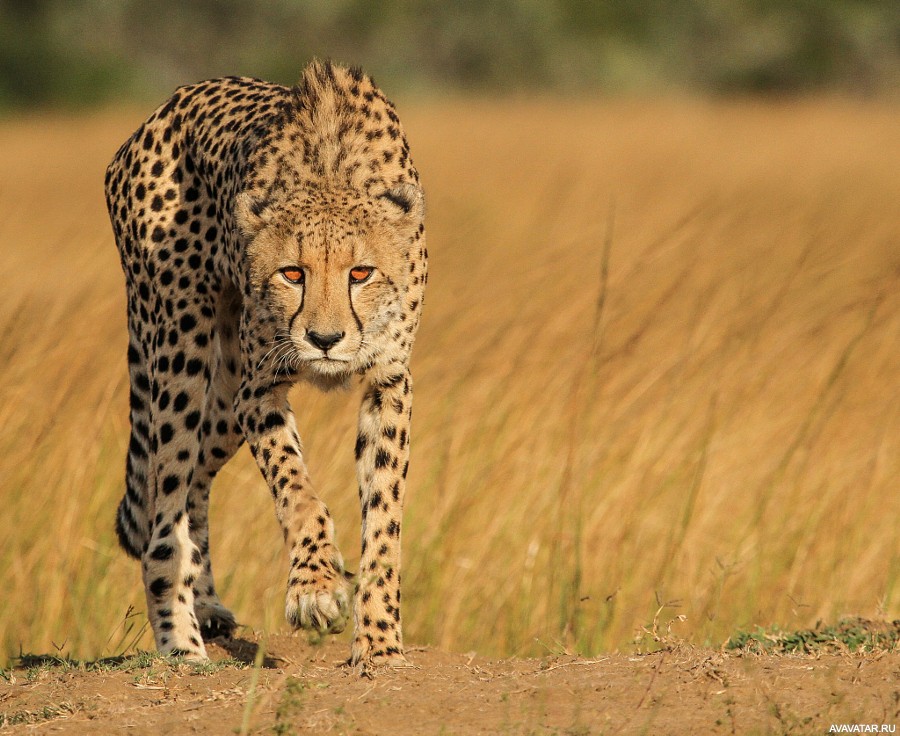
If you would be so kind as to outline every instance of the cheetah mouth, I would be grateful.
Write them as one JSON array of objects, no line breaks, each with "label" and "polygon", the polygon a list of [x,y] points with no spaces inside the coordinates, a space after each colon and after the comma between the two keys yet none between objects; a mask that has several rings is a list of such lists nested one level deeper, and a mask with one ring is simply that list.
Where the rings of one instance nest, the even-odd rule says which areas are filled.
[{"label": "cheetah mouth", "polygon": [[308,359],[304,362],[315,370],[329,373],[340,372],[347,372],[349,368],[351,361],[347,359],[333,358],[326,355]]},{"label": "cheetah mouth", "polygon": [[305,360],[305,377],[321,390],[328,391],[348,388],[350,379],[354,372],[354,368],[350,360],[331,358],[326,356]]}]

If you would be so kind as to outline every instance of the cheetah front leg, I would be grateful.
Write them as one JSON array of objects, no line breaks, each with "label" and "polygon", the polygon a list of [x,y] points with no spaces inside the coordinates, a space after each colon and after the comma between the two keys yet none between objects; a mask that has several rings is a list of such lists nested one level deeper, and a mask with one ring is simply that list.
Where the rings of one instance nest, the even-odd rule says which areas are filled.
[{"label": "cheetah front leg", "polygon": [[334,524],[324,503],[314,494],[304,461],[292,411],[286,401],[290,383],[271,384],[271,379],[258,381],[245,378],[234,404],[238,420],[253,455],[271,491],[291,563],[287,590],[285,616],[294,627],[326,633],[338,633],[344,629],[349,610],[350,586],[345,576],[343,559],[334,542]]},{"label": "cheetah front leg", "polygon": [[358,584],[354,605],[355,633],[350,663],[355,666],[404,664],[400,614],[401,521],[409,454],[409,438],[412,397],[412,377],[405,366],[394,373],[372,381],[361,403],[356,451],[362,522],[362,551]]}]

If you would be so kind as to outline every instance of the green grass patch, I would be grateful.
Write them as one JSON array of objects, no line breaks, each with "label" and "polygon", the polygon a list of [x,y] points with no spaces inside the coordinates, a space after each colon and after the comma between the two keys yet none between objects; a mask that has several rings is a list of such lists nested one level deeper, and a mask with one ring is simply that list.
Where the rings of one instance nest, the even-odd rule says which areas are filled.
[{"label": "green grass patch", "polygon": [[72,671],[87,672],[134,672],[162,667],[171,671],[190,674],[206,675],[230,668],[244,669],[249,665],[236,659],[228,658],[216,661],[196,662],[179,657],[165,656],[155,652],[140,652],[134,655],[109,657],[88,661],[74,659],[66,656],[37,654],[21,654],[17,659],[15,669],[24,670],[25,676],[29,681],[36,679],[41,672],[49,671],[68,672]]},{"label": "green grass patch", "polygon": [[739,650],[771,654],[811,654],[841,652],[897,651],[900,646],[900,620],[891,622],[866,620],[861,618],[843,618],[833,625],[817,624],[815,628],[795,631],[784,631],[777,627],[767,629],[757,626],[754,631],[735,633],[725,644],[725,650]]}]

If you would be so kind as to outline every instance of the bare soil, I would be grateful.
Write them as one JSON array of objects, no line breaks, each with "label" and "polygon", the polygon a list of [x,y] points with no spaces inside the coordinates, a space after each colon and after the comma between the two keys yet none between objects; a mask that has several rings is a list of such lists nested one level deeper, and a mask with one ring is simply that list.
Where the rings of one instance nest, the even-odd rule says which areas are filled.
[{"label": "bare soil", "polygon": [[524,734],[667,734],[828,733],[833,725],[895,726],[900,720],[900,653],[838,654],[807,656],[736,654],[681,646],[646,655],[613,654],[591,658],[562,655],[533,659],[492,660],[475,654],[451,654],[428,648],[410,648],[410,668],[381,670],[367,677],[341,664],[347,647],[338,641],[315,647],[299,637],[275,636],[265,641],[263,653],[253,638],[211,644],[210,656],[221,664],[203,668],[149,658],[131,668],[128,662],[85,666],[39,666],[34,659],[7,673],[0,686],[0,730],[7,732],[173,734]]}]

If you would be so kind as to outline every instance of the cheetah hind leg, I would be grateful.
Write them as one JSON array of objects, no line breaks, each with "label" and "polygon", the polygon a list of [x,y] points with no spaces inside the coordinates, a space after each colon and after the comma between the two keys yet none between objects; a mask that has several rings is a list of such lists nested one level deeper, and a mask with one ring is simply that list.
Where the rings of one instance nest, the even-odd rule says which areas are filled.
[{"label": "cheetah hind leg", "polygon": [[196,533],[192,533],[193,541],[197,544],[201,559],[200,564],[200,572],[193,587],[194,595],[194,609],[203,640],[208,641],[220,637],[228,639],[232,638],[234,631],[239,625],[231,611],[222,604],[215,590],[212,574],[207,541],[205,534],[198,541]]},{"label": "cheetah hind leg", "polygon": [[221,602],[215,589],[209,551],[208,524],[207,514],[210,478],[206,484],[192,486],[188,506],[192,540],[197,547],[198,563],[200,567],[199,574],[193,586],[194,598],[194,609],[203,640],[207,641],[220,637],[230,639],[238,625],[233,614]]}]

